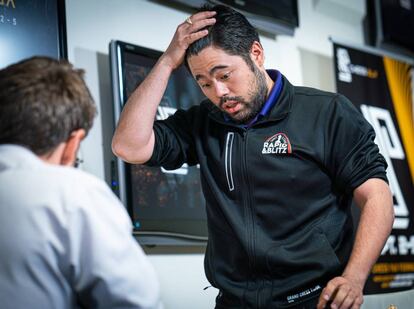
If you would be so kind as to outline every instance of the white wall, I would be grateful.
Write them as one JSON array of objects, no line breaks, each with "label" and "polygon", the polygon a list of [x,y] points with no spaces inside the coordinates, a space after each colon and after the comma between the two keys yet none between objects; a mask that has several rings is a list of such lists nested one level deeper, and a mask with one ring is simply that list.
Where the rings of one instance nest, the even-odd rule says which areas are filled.
[{"label": "white wall", "polygon": [[[108,179],[110,152],[110,140],[113,130],[111,93],[109,71],[108,44],[112,38],[159,50],[165,50],[178,24],[186,18],[189,14],[158,3],[141,0],[66,0],[68,45],[69,60],[77,66],[85,69],[87,82],[93,96],[97,103],[99,114],[91,131],[81,148],[81,154],[84,160],[82,168],[104,179]],[[365,11],[364,0],[299,0],[300,26],[294,38],[285,36],[271,37],[260,37],[266,52],[266,67],[279,69],[294,84],[301,85],[305,82],[310,83],[311,76],[314,75],[313,86],[324,86],[319,82],[326,72],[326,65],[323,69],[308,62],[320,55],[324,59],[332,57],[332,48],[329,37],[348,41],[357,44],[362,44],[362,35],[361,20]],[[170,254],[151,253],[150,258],[157,270],[161,283],[163,301],[166,308],[213,308],[216,292],[214,288],[202,289],[209,285],[204,275],[202,253],[187,253],[186,249],[179,252],[170,250]],[[387,308],[378,306],[368,304],[372,300],[368,298],[365,308]],[[312,74],[303,71],[312,68]]]}]

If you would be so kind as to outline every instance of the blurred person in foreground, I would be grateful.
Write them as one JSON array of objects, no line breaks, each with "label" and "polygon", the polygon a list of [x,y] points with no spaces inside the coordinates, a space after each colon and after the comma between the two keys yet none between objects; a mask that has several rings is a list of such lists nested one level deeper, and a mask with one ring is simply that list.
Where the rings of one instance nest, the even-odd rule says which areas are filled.
[{"label": "blurred person in foreground", "polygon": [[83,71],[76,69],[66,61],[59,61],[45,57],[34,57],[9,66],[0,71],[0,296],[1,308],[17,309],[22,308],[160,308],[159,285],[153,268],[132,235],[131,222],[123,206],[104,182],[91,175],[74,168],[77,152],[81,142],[91,127],[97,110],[83,78]]}]

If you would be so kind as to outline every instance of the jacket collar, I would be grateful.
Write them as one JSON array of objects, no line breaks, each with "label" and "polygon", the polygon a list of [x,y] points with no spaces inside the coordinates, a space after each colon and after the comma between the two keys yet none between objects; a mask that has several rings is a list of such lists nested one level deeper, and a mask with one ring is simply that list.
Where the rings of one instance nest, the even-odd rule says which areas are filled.
[{"label": "jacket collar", "polygon": [[[280,94],[276,102],[267,115],[266,115],[255,123],[253,127],[266,122],[275,121],[280,120],[286,117],[289,113],[291,109],[292,101],[294,90],[294,86],[282,75],[283,86]],[[225,114],[208,99],[201,103],[206,105],[209,111],[209,117],[215,121],[224,124],[228,126],[239,127],[239,125],[229,122],[225,121]]]}]

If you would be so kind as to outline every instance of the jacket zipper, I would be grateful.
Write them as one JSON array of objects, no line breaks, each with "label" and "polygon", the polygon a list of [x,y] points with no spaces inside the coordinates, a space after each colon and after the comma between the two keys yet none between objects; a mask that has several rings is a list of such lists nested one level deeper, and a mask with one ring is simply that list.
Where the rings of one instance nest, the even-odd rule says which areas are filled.
[{"label": "jacket zipper", "polygon": [[241,151],[242,155],[241,165],[242,169],[242,176],[244,180],[242,183],[245,184],[245,190],[242,191],[246,193],[246,197],[244,200],[245,215],[246,221],[247,235],[248,251],[250,263],[251,274],[253,281],[256,276],[256,272],[255,269],[256,265],[255,256],[255,234],[253,213],[251,199],[249,180],[247,170],[248,170],[247,163],[247,147],[248,131],[243,132],[243,150]]},{"label": "jacket zipper", "polygon": [[229,188],[229,192],[234,190],[234,183],[232,169],[232,150],[234,138],[234,132],[228,132],[226,141],[225,154],[225,170],[227,182]]}]

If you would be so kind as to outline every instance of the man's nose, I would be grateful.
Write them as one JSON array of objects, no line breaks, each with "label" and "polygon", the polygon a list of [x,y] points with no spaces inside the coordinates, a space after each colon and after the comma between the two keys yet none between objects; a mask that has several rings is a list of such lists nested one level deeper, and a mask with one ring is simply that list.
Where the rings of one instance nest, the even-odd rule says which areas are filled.
[{"label": "man's nose", "polygon": [[215,88],[216,96],[219,98],[226,96],[228,96],[229,92],[228,88],[227,87],[224,83],[216,83]]}]

